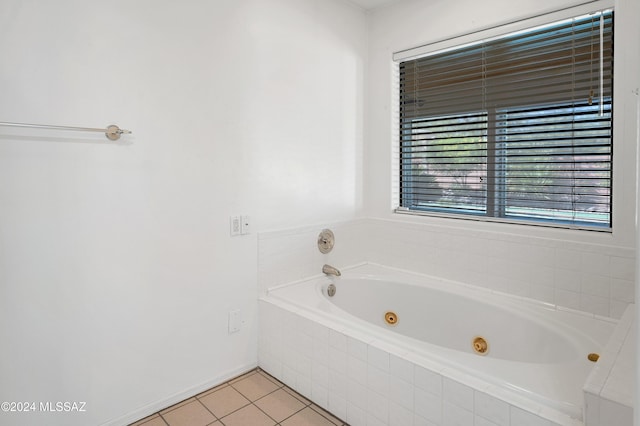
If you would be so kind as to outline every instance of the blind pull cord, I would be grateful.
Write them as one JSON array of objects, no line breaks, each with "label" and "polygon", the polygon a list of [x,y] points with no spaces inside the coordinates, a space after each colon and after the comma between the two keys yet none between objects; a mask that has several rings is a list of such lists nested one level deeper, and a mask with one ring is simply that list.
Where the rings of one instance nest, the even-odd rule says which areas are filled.
[{"label": "blind pull cord", "polygon": [[600,15],[600,47],[599,51],[600,57],[600,117],[604,117],[604,77],[603,73],[604,61],[603,49],[604,45],[604,15],[602,12]]}]

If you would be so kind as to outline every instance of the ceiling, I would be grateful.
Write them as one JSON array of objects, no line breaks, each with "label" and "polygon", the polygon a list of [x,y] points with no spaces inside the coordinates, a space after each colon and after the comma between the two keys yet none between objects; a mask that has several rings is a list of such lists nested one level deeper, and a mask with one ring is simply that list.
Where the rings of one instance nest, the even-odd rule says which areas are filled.
[{"label": "ceiling", "polygon": [[402,0],[350,0],[354,3],[357,4],[363,8],[368,10],[371,9],[382,6],[401,1]]}]

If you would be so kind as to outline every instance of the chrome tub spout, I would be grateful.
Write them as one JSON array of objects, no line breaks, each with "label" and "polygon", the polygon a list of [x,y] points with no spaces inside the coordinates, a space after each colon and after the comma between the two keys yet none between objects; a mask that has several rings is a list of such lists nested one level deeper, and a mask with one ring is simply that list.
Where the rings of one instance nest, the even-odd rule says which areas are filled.
[{"label": "chrome tub spout", "polygon": [[326,264],[322,267],[322,271],[324,274],[337,276],[341,276],[341,272],[336,268],[327,264]]}]

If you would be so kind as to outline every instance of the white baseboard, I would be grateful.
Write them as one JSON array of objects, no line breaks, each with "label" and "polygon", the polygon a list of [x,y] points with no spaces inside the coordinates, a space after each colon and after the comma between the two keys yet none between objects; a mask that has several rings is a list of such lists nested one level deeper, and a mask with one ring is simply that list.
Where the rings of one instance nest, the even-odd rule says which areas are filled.
[{"label": "white baseboard", "polygon": [[192,387],[161,400],[149,404],[123,416],[113,419],[101,424],[100,426],[125,426],[151,415],[161,410],[198,394],[206,390],[216,386],[247,372],[257,367],[257,363],[251,363],[246,365],[224,373],[214,378],[200,384]]}]

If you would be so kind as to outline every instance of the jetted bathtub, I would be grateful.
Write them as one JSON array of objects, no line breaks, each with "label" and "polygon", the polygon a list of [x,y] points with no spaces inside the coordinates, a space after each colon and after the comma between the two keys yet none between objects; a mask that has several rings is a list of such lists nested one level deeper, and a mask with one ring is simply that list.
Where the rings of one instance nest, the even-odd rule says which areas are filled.
[{"label": "jetted bathtub", "polygon": [[[615,327],[615,321],[560,309],[544,303],[497,293],[481,288],[372,264],[364,264],[344,270],[341,277],[320,277],[270,289],[261,302],[271,303],[372,346],[381,348],[394,356],[404,357],[445,377],[453,377],[456,382],[530,413],[547,424],[582,425],[583,399],[582,388],[589,373],[596,365],[588,357],[601,351]],[[511,424],[516,425],[513,414],[502,414]],[[440,413],[430,420],[436,424],[444,415]],[[382,414],[379,419],[383,425],[389,414]]]}]

